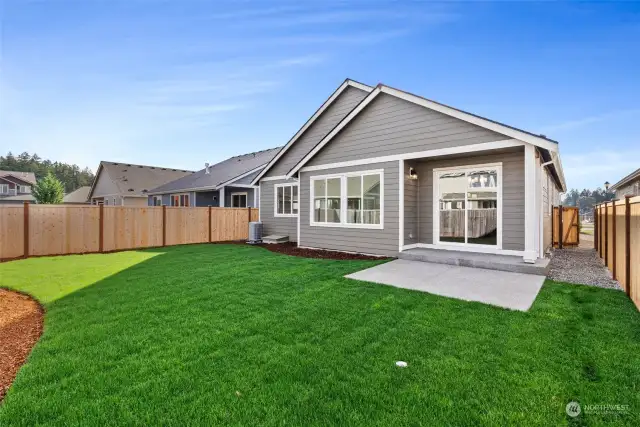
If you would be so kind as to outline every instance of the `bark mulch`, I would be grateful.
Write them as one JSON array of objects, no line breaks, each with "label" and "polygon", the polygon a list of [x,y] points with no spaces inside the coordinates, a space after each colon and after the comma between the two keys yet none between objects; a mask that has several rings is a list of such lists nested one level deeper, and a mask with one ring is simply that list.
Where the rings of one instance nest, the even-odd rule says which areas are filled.
[{"label": "bark mulch", "polygon": [[372,260],[391,259],[384,257],[379,257],[367,255],[341,252],[316,249],[307,249],[297,247],[295,243],[288,242],[290,243],[274,244],[260,244],[259,246],[276,253],[293,256],[309,258],[340,260]]},{"label": "bark mulch", "polygon": [[0,401],[2,400],[22,365],[26,360],[33,347],[40,337],[43,330],[44,310],[40,304],[28,295],[0,288]]}]

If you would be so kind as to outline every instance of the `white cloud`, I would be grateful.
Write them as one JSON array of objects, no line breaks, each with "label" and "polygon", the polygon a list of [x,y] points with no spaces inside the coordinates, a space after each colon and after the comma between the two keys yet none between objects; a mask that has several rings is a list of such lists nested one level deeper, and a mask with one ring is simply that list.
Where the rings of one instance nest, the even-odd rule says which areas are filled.
[{"label": "white cloud", "polygon": [[548,132],[571,130],[578,128],[605,121],[626,118],[637,115],[640,116],[640,109],[629,109],[627,110],[622,110],[586,117],[579,119],[566,121],[555,125],[548,126],[543,128],[543,131]]}]

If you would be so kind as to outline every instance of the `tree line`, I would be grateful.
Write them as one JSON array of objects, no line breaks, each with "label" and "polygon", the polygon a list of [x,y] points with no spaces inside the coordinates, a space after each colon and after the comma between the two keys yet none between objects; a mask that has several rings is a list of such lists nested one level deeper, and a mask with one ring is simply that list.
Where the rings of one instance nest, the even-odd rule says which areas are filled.
[{"label": "tree line", "polygon": [[31,154],[24,152],[17,156],[13,155],[11,151],[5,156],[0,156],[0,170],[4,170],[22,172],[33,172],[38,180],[44,179],[50,173],[62,183],[65,193],[69,193],[83,186],[90,186],[94,178],[93,172],[88,168],[81,169],[78,165],[42,159],[36,154]]},{"label": "tree line", "polygon": [[582,215],[593,211],[593,206],[600,203],[613,200],[615,198],[615,194],[599,187],[594,190],[584,189],[581,191],[574,189],[569,190],[564,197],[563,204],[569,206],[579,206],[579,210]]}]

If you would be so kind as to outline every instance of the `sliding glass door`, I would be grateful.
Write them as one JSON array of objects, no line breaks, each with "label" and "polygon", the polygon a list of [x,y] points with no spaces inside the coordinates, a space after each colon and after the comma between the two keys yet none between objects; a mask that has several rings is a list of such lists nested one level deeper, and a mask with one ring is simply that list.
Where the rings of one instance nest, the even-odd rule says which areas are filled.
[{"label": "sliding glass door", "polygon": [[501,248],[501,165],[483,165],[479,166],[439,169],[434,169],[434,194],[435,198],[434,215],[434,243],[465,245],[479,245],[497,248]]}]

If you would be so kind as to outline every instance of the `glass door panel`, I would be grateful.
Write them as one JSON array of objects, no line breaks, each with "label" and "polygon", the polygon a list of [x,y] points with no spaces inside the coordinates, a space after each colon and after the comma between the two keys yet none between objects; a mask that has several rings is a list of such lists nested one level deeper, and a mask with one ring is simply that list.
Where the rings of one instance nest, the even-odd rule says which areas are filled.
[{"label": "glass door panel", "polygon": [[465,195],[467,187],[465,172],[455,172],[453,173],[445,173],[440,175],[438,184],[439,198],[439,240],[442,242],[450,242],[465,243]]}]

